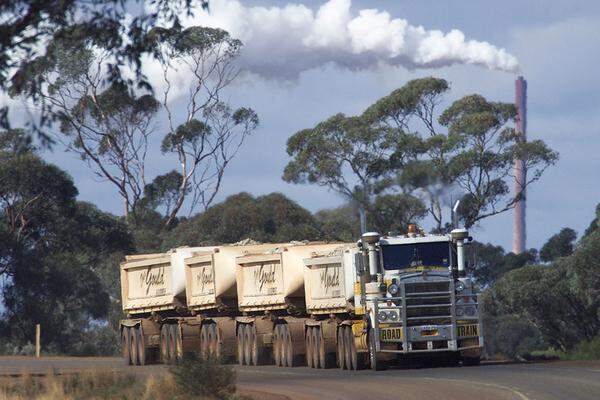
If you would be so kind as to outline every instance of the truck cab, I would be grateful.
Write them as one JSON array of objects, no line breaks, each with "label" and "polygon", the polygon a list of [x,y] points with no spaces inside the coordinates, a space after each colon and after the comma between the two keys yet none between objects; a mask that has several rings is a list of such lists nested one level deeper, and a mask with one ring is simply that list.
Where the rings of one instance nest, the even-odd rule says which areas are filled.
[{"label": "truck cab", "polygon": [[464,364],[475,364],[479,362],[483,346],[483,341],[477,292],[465,272],[464,244],[471,240],[466,229],[455,229],[449,234],[428,234],[411,224],[406,234],[384,236],[374,233],[363,234],[362,245],[365,261],[368,266],[367,276],[361,301],[366,307],[371,327],[371,364],[377,364],[376,355],[383,353],[413,354],[443,352],[455,360],[462,360]]}]

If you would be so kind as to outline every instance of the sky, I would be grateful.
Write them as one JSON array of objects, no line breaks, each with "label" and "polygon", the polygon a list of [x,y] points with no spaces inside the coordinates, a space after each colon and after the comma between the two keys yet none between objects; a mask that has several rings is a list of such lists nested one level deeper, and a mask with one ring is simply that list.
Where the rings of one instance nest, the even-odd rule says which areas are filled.
[{"label": "sky", "polygon": [[[479,93],[491,100],[510,102],[514,101],[514,79],[521,73],[528,82],[528,138],[543,140],[560,154],[560,161],[529,189],[527,197],[527,247],[540,247],[549,236],[568,226],[582,233],[594,216],[595,205],[600,202],[600,85],[600,3],[593,1],[562,0],[554,1],[515,0],[491,1],[424,0],[368,1],[353,0],[351,13],[366,8],[386,10],[392,18],[403,18],[412,26],[422,26],[426,30],[440,30],[446,33],[458,28],[468,40],[485,41],[515,57],[520,65],[517,73],[508,57],[496,62],[505,68],[491,69],[483,61],[470,59],[468,64],[435,62],[415,65],[416,56],[411,59],[412,66],[406,69],[407,62],[377,63],[350,69],[344,64],[357,62],[342,51],[333,54],[318,48],[314,54],[332,58],[334,62],[318,62],[313,59],[313,53],[292,53],[289,59],[282,62],[307,64],[287,77],[269,77],[267,72],[242,76],[227,93],[233,104],[250,106],[258,113],[261,123],[227,170],[217,201],[241,191],[259,195],[276,191],[283,193],[311,211],[338,206],[345,201],[338,195],[319,186],[286,184],[280,177],[289,158],[285,151],[286,140],[298,130],[310,127],[337,112],[353,115],[362,112],[368,105],[414,78],[429,76],[441,77],[450,81],[452,89],[445,99],[450,102],[468,94]],[[115,189],[107,183],[99,181],[77,157],[57,145],[45,158],[65,169],[72,175],[80,192],[79,199],[92,202],[105,211],[122,215],[122,204]],[[485,220],[471,232],[477,240],[497,244],[509,249],[512,241],[512,211]],[[248,64],[258,69],[269,65],[274,56],[281,57],[281,50],[269,43],[255,47],[252,54],[246,55]],[[148,159],[150,175],[164,173],[173,168],[172,161],[160,156],[158,136]],[[287,1],[243,1],[245,7],[284,7]],[[302,4],[315,12],[325,1],[304,0]],[[278,39],[283,43],[294,38],[284,34]],[[431,227],[426,219],[425,228]]]}]

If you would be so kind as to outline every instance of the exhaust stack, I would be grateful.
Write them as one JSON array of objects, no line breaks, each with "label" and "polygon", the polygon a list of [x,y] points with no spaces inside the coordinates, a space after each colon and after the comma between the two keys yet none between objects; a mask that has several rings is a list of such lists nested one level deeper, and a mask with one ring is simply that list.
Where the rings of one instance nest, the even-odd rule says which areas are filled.
[{"label": "exhaust stack", "polygon": [[[526,191],[527,173],[524,160],[515,160],[515,195],[521,198],[516,202],[514,210],[513,241],[513,253],[519,254],[525,251],[526,245]],[[527,141],[526,133],[527,121],[526,109],[527,95],[527,81],[520,75],[515,82],[515,104],[517,109],[516,126],[516,130],[521,136],[520,140]]]}]

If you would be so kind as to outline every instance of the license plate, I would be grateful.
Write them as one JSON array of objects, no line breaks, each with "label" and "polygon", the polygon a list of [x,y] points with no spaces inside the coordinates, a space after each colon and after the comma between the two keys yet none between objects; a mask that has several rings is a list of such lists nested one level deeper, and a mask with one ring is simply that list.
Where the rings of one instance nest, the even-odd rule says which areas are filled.
[{"label": "license plate", "polygon": [[471,324],[469,325],[459,325],[458,328],[458,336],[461,337],[470,337],[479,336],[478,328],[478,324]]},{"label": "license plate", "polygon": [[402,328],[385,328],[380,330],[380,340],[383,342],[397,342],[402,341]]}]

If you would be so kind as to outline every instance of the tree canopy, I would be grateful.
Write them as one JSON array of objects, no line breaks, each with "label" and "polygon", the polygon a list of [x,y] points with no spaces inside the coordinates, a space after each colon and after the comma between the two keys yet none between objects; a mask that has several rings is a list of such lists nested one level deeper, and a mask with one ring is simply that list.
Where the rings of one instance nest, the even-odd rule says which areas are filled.
[{"label": "tree canopy", "polygon": [[[133,3],[143,6],[141,1],[130,2],[122,0],[101,0],[90,2],[71,0],[56,2],[45,2],[26,0],[17,0],[0,3],[0,13],[3,17],[0,27],[0,88],[5,90],[10,87],[40,105],[40,120],[34,126],[42,136],[44,132],[41,128],[54,121],[52,115],[54,108],[51,103],[40,102],[40,91],[46,82],[36,72],[55,59],[54,47],[46,45],[55,40],[68,40],[87,43],[92,46],[103,49],[110,55],[104,78],[111,83],[126,84],[130,87],[151,87],[147,77],[143,75],[141,68],[143,55],[159,57],[156,47],[154,29],[159,24],[174,32],[181,30],[180,16],[192,13],[193,0],[157,0],[137,14]],[[4,107],[0,115],[0,126],[9,129],[8,108]],[[132,69],[135,73],[133,77],[128,76],[127,72]],[[207,1],[200,1],[204,8],[208,6]]]},{"label": "tree canopy", "polygon": [[[537,181],[548,167],[556,162],[559,155],[539,140],[524,142],[512,126],[516,113],[514,105],[489,101],[479,95],[469,95],[455,101],[442,112],[437,109],[451,86],[443,79],[429,77],[410,81],[377,101],[358,116],[335,115],[309,129],[300,130],[289,138],[286,148],[291,160],[284,169],[283,179],[289,182],[317,184],[339,192],[365,209],[370,214],[373,227],[380,228],[383,222],[377,218],[376,202],[383,203],[391,197],[376,197],[394,195],[404,215],[414,221],[424,217],[426,211],[435,221],[434,231],[445,230],[443,206],[450,204],[450,199],[462,199],[460,215],[467,229],[487,217],[510,210],[520,198],[521,194],[512,193],[509,185],[515,159],[523,159],[530,176],[524,187]],[[383,218],[389,221],[389,214]]]},{"label": "tree canopy", "polygon": [[[133,251],[133,244],[125,226],[113,216],[99,211],[94,205],[76,201],[77,191],[70,177],[62,170],[41,160],[32,147],[22,144],[27,142],[25,132],[11,131],[0,133],[0,260],[0,273],[6,278],[2,290],[4,309],[0,329],[16,343],[25,343],[30,340],[36,322],[44,325],[44,340],[53,345],[57,351],[74,351],[85,339],[85,329],[94,320],[106,318],[111,306],[110,290],[101,276],[108,273],[114,274],[114,265],[103,264],[109,254]],[[13,148],[21,148],[19,153],[12,152]]]}]

